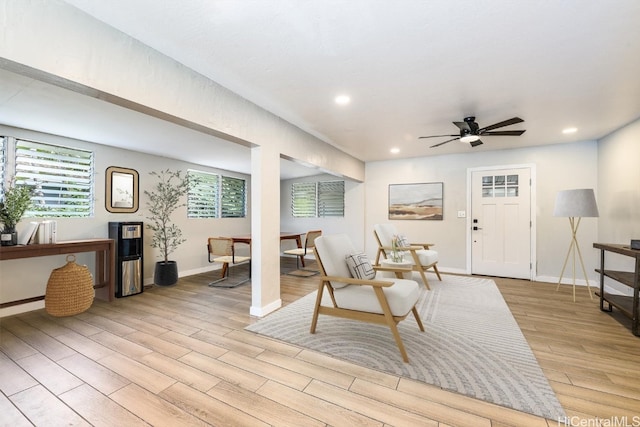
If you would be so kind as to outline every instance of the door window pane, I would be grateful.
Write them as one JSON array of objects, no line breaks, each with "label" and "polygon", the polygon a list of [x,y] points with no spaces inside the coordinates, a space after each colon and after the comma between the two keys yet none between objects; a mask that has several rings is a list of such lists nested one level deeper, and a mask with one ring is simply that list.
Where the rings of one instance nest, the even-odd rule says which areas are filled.
[{"label": "door window pane", "polygon": [[482,176],[482,197],[518,197],[519,191],[518,185],[519,181],[518,175],[498,175],[494,176]]}]

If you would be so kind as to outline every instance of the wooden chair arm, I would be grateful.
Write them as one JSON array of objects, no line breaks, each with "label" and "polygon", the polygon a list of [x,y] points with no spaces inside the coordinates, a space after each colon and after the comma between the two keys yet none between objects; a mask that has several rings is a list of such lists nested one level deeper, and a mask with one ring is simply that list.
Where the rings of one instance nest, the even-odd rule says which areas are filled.
[{"label": "wooden chair arm", "polygon": [[[398,251],[407,251],[424,249],[423,245],[419,244],[413,244],[412,242],[412,246],[404,247],[398,247],[394,248],[391,246],[382,246],[378,248],[387,251],[393,251],[394,249]],[[430,245],[428,244],[423,244],[426,245]]]},{"label": "wooden chair arm", "polygon": [[411,243],[412,246],[419,246],[423,248],[429,250],[431,246],[435,246],[435,244],[431,243]]},{"label": "wooden chair arm", "polygon": [[406,273],[411,270],[413,266],[409,264],[404,268],[402,267],[390,267],[378,265],[374,265],[373,268],[376,271],[386,272],[401,273]]},{"label": "wooden chair arm", "polygon": [[387,281],[364,279],[359,279],[351,277],[331,276],[320,276],[321,281],[333,281],[341,283],[349,284],[362,285],[368,285],[376,287],[388,287],[394,285],[394,281]]}]

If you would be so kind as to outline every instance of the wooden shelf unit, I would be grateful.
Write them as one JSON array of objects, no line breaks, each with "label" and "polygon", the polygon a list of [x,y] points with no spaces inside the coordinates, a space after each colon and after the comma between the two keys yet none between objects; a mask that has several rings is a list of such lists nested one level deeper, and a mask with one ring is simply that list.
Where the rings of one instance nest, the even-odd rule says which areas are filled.
[{"label": "wooden shelf unit", "polygon": [[[600,310],[610,312],[614,306],[624,314],[631,319],[631,325],[633,334],[640,337],[639,322],[639,304],[640,282],[640,250],[636,250],[632,249],[628,246],[619,244],[608,244],[594,243],[593,247],[601,250],[600,263],[600,268],[596,269],[600,276]],[[605,268],[605,252],[611,252],[630,257],[635,258],[635,267],[634,272],[611,270]],[[616,295],[604,292],[604,277],[608,277],[633,289],[633,296]],[[609,305],[605,308],[605,301]]]}]

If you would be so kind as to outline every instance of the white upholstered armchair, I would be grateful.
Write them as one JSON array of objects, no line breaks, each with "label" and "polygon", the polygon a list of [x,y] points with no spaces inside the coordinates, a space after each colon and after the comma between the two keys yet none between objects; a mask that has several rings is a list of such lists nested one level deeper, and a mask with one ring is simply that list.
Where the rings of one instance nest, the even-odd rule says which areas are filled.
[{"label": "white upholstered armchair", "polygon": [[[394,225],[387,223],[383,224],[378,224],[374,225],[374,232],[378,245],[378,249],[375,262],[375,265],[379,265],[381,256],[385,259],[390,258],[391,252],[394,249],[403,253],[405,260],[412,262],[412,270],[419,272],[426,287],[430,289],[425,273],[429,268],[433,268],[439,280],[442,280],[439,272],[437,268],[438,256],[438,252],[431,249],[432,243],[402,243],[402,237],[397,231]],[[392,243],[394,238],[400,238],[401,245],[394,248]]]},{"label": "white upholstered armchair", "polygon": [[397,324],[406,318],[409,313],[413,314],[420,330],[425,331],[415,305],[419,296],[419,284],[412,280],[392,278],[380,278],[364,254],[355,250],[348,236],[341,234],[339,235],[323,235],[315,240],[316,257],[321,274],[310,332],[315,333],[319,315],[329,315],[356,320],[388,325],[392,333],[404,361],[408,363],[408,357],[398,331]]}]

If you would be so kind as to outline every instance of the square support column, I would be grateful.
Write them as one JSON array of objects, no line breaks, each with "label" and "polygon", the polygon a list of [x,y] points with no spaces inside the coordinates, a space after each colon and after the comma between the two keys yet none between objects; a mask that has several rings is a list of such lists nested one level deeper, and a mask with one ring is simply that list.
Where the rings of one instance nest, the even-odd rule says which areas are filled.
[{"label": "square support column", "polygon": [[264,146],[258,146],[251,149],[251,210],[252,246],[251,250],[252,262],[252,301],[250,311],[251,315],[261,317],[281,307],[282,303],[280,296],[280,159],[278,150],[272,147]]}]

